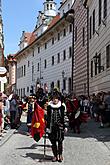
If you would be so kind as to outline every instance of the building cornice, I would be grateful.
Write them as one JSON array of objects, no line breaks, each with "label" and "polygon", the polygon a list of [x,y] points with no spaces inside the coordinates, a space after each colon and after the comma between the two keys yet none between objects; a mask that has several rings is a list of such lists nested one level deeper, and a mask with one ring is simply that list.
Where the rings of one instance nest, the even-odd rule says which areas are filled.
[{"label": "building cornice", "polygon": [[36,44],[38,44],[36,43],[40,40],[48,33],[53,29],[61,22],[64,20],[65,16],[65,15],[62,17],[52,26],[43,33],[30,44],[22,50],[16,53],[15,58],[16,58],[27,50],[34,46]]},{"label": "building cornice", "polygon": [[61,1],[61,6],[59,8],[60,10],[63,6],[67,1],[68,0],[66,0],[63,4]]}]

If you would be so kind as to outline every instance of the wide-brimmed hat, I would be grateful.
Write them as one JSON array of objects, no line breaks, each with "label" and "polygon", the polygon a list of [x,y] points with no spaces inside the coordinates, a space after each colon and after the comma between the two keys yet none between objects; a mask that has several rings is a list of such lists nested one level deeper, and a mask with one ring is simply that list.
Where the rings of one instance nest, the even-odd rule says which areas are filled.
[{"label": "wide-brimmed hat", "polygon": [[37,98],[33,95],[31,95],[27,98],[31,99],[35,99]]},{"label": "wide-brimmed hat", "polygon": [[60,95],[58,91],[55,91],[54,93],[53,91],[52,98],[55,98],[60,99]]}]

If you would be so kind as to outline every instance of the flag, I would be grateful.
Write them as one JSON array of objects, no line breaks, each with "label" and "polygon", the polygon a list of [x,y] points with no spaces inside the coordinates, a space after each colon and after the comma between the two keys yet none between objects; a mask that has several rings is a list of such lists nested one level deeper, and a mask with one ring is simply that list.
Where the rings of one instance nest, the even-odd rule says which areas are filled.
[{"label": "flag", "polygon": [[35,102],[34,109],[34,110],[32,118],[31,130],[31,134],[35,141],[38,142],[45,132],[45,125],[44,114],[44,110],[36,103]]}]

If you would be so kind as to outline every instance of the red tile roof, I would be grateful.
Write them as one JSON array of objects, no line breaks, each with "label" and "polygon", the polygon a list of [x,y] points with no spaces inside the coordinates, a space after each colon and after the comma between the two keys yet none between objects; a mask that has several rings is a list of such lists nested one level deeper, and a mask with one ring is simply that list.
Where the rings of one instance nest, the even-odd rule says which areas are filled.
[{"label": "red tile roof", "polygon": [[36,34],[33,32],[32,31],[28,45],[29,44],[30,44],[35,41],[36,37]]},{"label": "red tile roof", "polygon": [[53,25],[54,27],[54,24],[60,20],[60,15],[59,14],[55,16],[52,20],[48,26],[48,29],[52,27]]}]

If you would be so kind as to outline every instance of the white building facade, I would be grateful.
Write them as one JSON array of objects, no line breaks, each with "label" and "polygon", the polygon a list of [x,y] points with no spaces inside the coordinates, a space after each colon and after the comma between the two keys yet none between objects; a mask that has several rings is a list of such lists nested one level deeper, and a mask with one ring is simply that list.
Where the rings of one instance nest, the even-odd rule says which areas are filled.
[{"label": "white building facade", "polygon": [[89,73],[90,73],[89,77],[90,89],[90,94],[95,93],[97,93],[101,91],[106,91],[104,92],[110,91],[110,1],[108,0],[86,0],[85,3],[89,10],[89,64],[90,68]]},{"label": "white building facade", "polygon": [[[52,19],[48,25],[48,27],[44,32],[39,35],[38,34],[40,27],[42,27],[42,23],[36,26],[34,33],[36,33],[37,38],[29,45],[16,54],[17,66],[17,93],[21,98],[25,95],[29,96],[31,93],[35,93],[37,84],[40,84],[45,90],[45,87],[48,88],[49,93],[54,87],[58,87],[61,92],[71,93],[71,89],[72,61],[72,25],[67,22],[66,21],[64,17],[60,17],[59,14]],[[57,4],[53,1],[45,1],[47,2],[54,5]],[[49,13],[48,11],[49,15],[50,17],[50,11]],[[53,17],[53,12],[52,15]],[[38,27],[38,32],[37,30]]]}]

